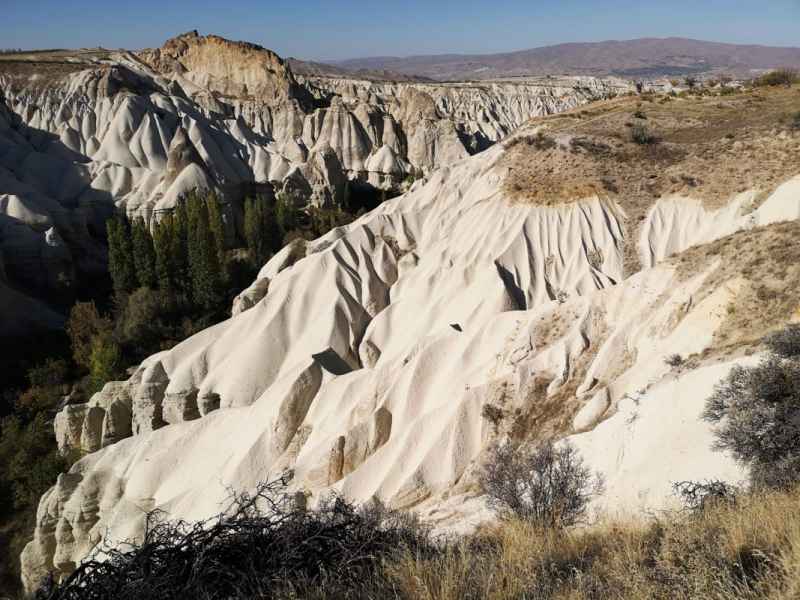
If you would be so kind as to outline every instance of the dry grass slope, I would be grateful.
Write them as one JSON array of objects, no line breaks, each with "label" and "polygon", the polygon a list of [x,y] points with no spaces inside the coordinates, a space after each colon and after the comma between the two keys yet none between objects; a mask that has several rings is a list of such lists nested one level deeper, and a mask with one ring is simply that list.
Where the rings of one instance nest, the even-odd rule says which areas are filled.
[{"label": "dry grass slope", "polygon": [[704,283],[703,290],[696,301],[725,283],[740,276],[748,283],[733,299],[728,308],[728,319],[716,334],[714,342],[705,354],[726,355],[745,345],[756,343],[766,334],[784,325],[788,321],[800,317],[800,221],[791,221],[732,234],[708,244],[694,247],[668,259],[669,263],[674,264],[685,279],[692,276],[709,264],[717,264],[716,268]]},{"label": "dry grass slope", "polygon": [[[695,513],[675,512],[646,520],[626,517],[604,520],[589,530],[579,531],[539,528],[527,522],[510,521],[486,528],[472,536],[449,544],[435,552],[401,552],[400,556],[384,562],[358,592],[357,598],[390,598],[414,600],[498,600],[528,598],[555,600],[684,599],[707,600],[759,599],[788,600],[800,596],[800,497],[795,490],[742,497],[738,505],[717,503]],[[330,598],[323,587],[290,586],[289,598]]]},{"label": "dry grass slope", "polygon": [[[592,106],[530,121],[525,128],[540,128],[544,136],[558,144],[517,143],[499,159],[498,166],[509,168],[504,190],[513,201],[550,205],[597,195],[618,202],[634,221],[659,197],[677,194],[702,199],[708,208],[716,208],[728,202],[733,195],[758,186],[763,200],[777,185],[796,174],[800,156],[800,129],[793,118],[800,110],[800,89],[796,88],[765,88],[729,96],[692,98],[647,95],[597,103]],[[644,124],[657,143],[637,144],[628,138],[630,126]],[[634,117],[637,110],[645,119]]]},{"label": "dry grass slope", "polygon": [[574,532],[540,529],[523,522],[509,522],[485,530],[433,559],[407,554],[399,562],[390,566],[390,574],[402,597],[434,600],[477,598],[501,599],[522,598],[561,599],[728,598],[796,598],[800,590],[800,501],[795,493],[775,494],[746,498],[740,507],[721,505],[694,515],[674,514],[647,522],[630,519],[604,521],[590,531]]}]

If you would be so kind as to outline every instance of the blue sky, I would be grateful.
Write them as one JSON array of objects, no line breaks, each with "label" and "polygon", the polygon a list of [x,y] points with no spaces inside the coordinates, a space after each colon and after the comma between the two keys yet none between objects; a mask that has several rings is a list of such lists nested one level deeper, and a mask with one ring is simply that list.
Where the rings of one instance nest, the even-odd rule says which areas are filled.
[{"label": "blue sky", "polygon": [[261,44],[282,55],[315,60],[384,55],[505,52],[564,42],[675,36],[736,43],[755,43],[779,46],[800,46],[800,0],[672,0],[665,2],[622,0],[589,1],[585,0],[412,0],[388,2],[380,0],[266,0],[210,1],[159,0],[0,0],[0,48],[106,47],[135,49],[158,46],[166,39],[192,29]]}]

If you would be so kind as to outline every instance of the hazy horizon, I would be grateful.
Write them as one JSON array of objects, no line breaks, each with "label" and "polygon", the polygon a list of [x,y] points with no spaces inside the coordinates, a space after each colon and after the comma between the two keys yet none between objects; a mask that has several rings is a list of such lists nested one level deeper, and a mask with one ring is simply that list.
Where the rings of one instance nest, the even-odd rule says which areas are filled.
[{"label": "hazy horizon", "polygon": [[368,10],[353,0],[307,0],[290,4],[241,0],[229,12],[220,12],[218,3],[181,1],[168,4],[145,0],[132,5],[109,6],[99,0],[76,0],[69,2],[11,0],[0,28],[2,48],[41,49],[95,47],[137,49],[160,46],[165,40],[191,30],[259,44],[285,57],[319,61],[332,61],[371,56],[399,57],[446,54],[498,54],[557,44],[676,37],[735,44],[753,44],[776,47],[799,47],[800,4],[794,0],[771,0],[757,4],[741,0],[711,0],[700,5],[686,0],[676,0],[668,6],[643,5],[632,0],[611,0],[599,6],[587,0],[567,0],[556,5],[518,0],[497,0],[488,11],[485,2],[447,0],[433,5],[416,0],[407,1],[401,6],[376,6]]}]

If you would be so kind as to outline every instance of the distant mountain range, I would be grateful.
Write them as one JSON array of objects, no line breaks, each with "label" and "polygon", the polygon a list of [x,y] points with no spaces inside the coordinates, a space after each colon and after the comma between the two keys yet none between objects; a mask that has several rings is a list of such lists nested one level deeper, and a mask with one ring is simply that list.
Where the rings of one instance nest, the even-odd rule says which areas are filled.
[{"label": "distant mountain range", "polygon": [[762,70],[783,67],[800,68],[800,48],[791,48],[719,43],[680,38],[643,38],[626,41],[608,41],[592,43],[567,43],[507,53],[480,55],[445,54],[402,57],[370,57],[326,62],[331,66],[349,70],[376,70],[385,69],[405,74],[441,80],[469,80],[508,77],[554,75],[578,75],[642,77],[655,76],[675,76],[691,74],[723,74],[747,76]]}]

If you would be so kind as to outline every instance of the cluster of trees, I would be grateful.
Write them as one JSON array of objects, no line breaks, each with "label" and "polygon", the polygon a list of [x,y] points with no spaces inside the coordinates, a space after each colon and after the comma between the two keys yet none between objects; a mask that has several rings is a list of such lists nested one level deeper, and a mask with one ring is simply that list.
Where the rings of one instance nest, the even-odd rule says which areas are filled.
[{"label": "cluster of trees", "polygon": [[158,289],[170,294],[183,296],[197,307],[207,310],[215,310],[224,289],[227,263],[224,230],[220,199],[214,194],[191,193],[184,204],[176,206],[173,213],[154,223],[152,234],[142,217],[138,217],[130,224],[121,218],[107,221],[109,253],[109,270],[114,286],[114,292],[118,300],[143,287],[153,290]]},{"label": "cluster of trees", "polygon": [[283,240],[289,233],[297,230],[298,215],[291,197],[286,194],[281,194],[273,203],[268,196],[260,195],[245,201],[244,233],[250,260],[256,265],[260,266],[267,262],[270,257],[285,245]]},{"label": "cluster of trees", "polygon": [[112,315],[102,315],[94,302],[78,302],[71,310],[67,328],[72,345],[73,361],[82,376],[81,386],[87,394],[99,390],[107,381],[124,378],[126,367],[135,364],[154,352],[170,348],[194,333],[226,317],[233,297],[253,280],[254,270],[248,261],[232,255],[226,246],[221,199],[214,193],[192,193],[169,214],[153,224],[152,231],[141,216],[130,222],[123,218],[108,220],[109,273],[113,284]]},{"label": "cluster of trees", "polygon": [[[212,193],[194,193],[149,228],[144,218],[108,220],[109,282],[95,280],[80,293],[63,300],[69,314],[65,331],[56,337],[50,330],[23,340],[30,350],[20,344],[13,348],[16,358],[13,371],[23,370],[20,376],[0,378],[5,389],[0,424],[0,508],[4,523],[0,529],[0,590],[15,590],[19,584],[19,554],[27,538],[39,498],[78,457],[58,453],[51,422],[63,398],[69,394],[71,402],[86,400],[109,381],[126,379],[128,368],[156,352],[170,348],[199,331],[227,317],[234,296],[251,283],[260,268],[276,252],[296,238],[313,239],[355,219],[354,211],[309,209],[297,212],[291,197],[283,193],[276,198],[261,196],[245,201],[243,238],[236,238],[232,250],[226,243],[223,199]],[[356,187],[352,195],[353,209],[371,200],[372,189]]]},{"label": "cluster of trees", "polygon": [[[260,268],[279,250],[296,239],[313,240],[334,228],[350,222],[356,217],[348,211],[311,209],[300,213],[287,193],[274,198],[262,194],[244,202],[243,240],[246,250],[232,251],[226,243],[222,198],[212,193],[192,193],[171,212],[152,224],[152,231],[140,216],[129,223],[124,219],[108,220],[109,271],[113,284],[113,317],[100,315],[94,303],[79,303],[73,308],[68,328],[74,352],[78,346],[85,349],[74,361],[86,373],[85,388],[89,392],[103,386],[104,375],[120,374],[119,364],[135,364],[154,352],[170,348],[192,334],[227,317],[234,297],[252,282]],[[85,359],[89,347],[95,348],[95,361]]]}]

